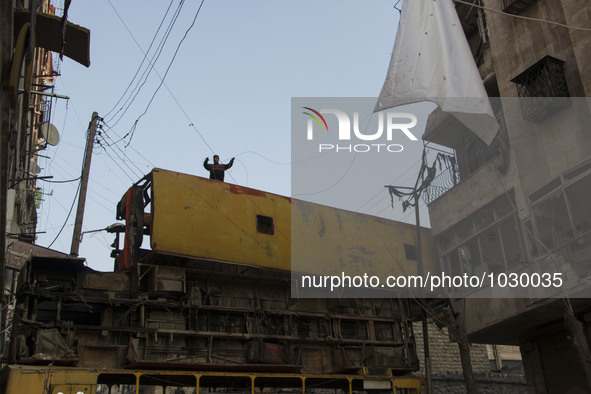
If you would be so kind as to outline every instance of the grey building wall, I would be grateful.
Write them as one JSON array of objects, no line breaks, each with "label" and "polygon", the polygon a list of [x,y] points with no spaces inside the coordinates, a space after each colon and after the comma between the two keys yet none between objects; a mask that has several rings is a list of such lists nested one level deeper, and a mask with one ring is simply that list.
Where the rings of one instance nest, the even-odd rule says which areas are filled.
[{"label": "grey building wall", "polygon": [[[482,241],[487,234],[503,238],[503,231],[488,234],[481,228],[493,225],[490,221],[481,227],[476,220],[489,203],[512,192],[513,238],[519,238],[520,252],[509,268],[545,266],[550,273],[555,267],[566,268],[574,278],[583,278],[591,266],[591,215],[588,202],[591,191],[591,117],[589,113],[591,106],[591,32],[544,22],[551,21],[570,26],[591,28],[591,2],[584,0],[536,0],[518,14],[535,20],[527,20],[484,10],[488,35],[486,55],[480,69],[490,95],[501,95],[500,105],[506,124],[506,157],[500,152],[480,167],[463,173],[461,182],[429,205],[432,229],[443,261],[446,255],[467,247],[470,239],[482,249]],[[516,298],[509,292],[496,299],[463,298],[454,303],[455,310],[473,342],[520,345],[530,393],[587,392],[585,379],[563,322],[567,305],[561,300],[553,300],[543,296]],[[514,81],[516,77],[527,75],[531,67],[548,55],[563,62],[564,80],[571,98],[567,106],[554,112],[548,111],[544,120],[526,120],[519,96],[525,94]],[[588,314],[591,309],[591,299],[579,298],[570,301],[577,318],[585,324],[588,338]],[[469,131],[461,131],[446,143],[459,155],[469,153]],[[482,0],[485,7],[501,11],[504,0]],[[455,268],[462,270],[476,259],[459,257]],[[468,269],[490,270],[490,259]],[[455,226],[468,222],[468,231],[462,236]],[[553,84],[560,80],[560,75],[552,74],[548,81]],[[430,135],[437,135],[439,124],[432,124]],[[444,236],[455,240],[443,242]],[[508,167],[501,166],[508,159]],[[481,253],[483,261],[489,257]]]}]

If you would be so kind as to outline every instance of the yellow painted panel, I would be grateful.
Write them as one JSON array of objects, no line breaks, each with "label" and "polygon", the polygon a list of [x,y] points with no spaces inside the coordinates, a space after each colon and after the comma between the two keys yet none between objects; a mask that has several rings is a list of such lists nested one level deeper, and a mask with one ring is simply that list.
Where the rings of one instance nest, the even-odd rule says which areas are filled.
[{"label": "yellow painted panel", "polygon": [[88,394],[95,392],[97,371],[90,370],[86,369],[45,367],[41,366],[37,367],[33,366],[7,366],[2,371],[2,379],[6,386],[5,394],[40,393],[45,393],[44,387],[50,389],[47,393],[52,393],[63,392],[64,394],[72,392],[74,393],[81,392]]},{"label": "yellow painted panel", "polygon": [[[298,272],[329,275],[344,272],[349,275],[363,274],[386,275],[417,274],[417,261],[407,259],[404,245],[416,246],[416,230],[412,225],[311,203],[222,182],[155,168],[152,174],[152,209],[151,246],[154,251],[203,259],[215,260],[285,270],[293,269]],[[421,229],[424,272],[439,272],[437,258],[429,229]],[[257,215],[273,219],[274,230],[272,235],[257,231]]]},{"label": "yellow painted panel", "polygon": [[43,392],[44,375],[40,373],[32,374],[22,374],[20,370],[16,370],[5,368],[2,372],[2,376],[3,384],[5,384],[5,393],[8,394],[33,393],[39,392],[39,393]]},{"label": "yellow painted panel", "polygon": [[[292,200],[292,245],[300,246],[292,255],[292,270],[299,272],[326,275],[354,275],[365,274],[382,276],[407,274],[414,276],[417,272],[417,262],[406,257],[405,245],[416,246],[416,231],[415,226],[399,222],[297,200]],[[421,231],[424,271],[431,270],[438,266],[432,238],[428,229],[423,228]]]},{"label": "yellow painted panel", "polygon": [[[217,181],[159,169],[154,169],[153,174],[152,204],[153,224],[151,239],[151,246],[154,251],[224,261],[288,270],[290,266],[290,199],[285,197]],[[274,218],[274,235],[264,234],[257,231],[257,215]]]},{"label": "yellow painted panel", "polygon": [[421,391],[422,378],[418,377],[410,376],[405,377],[398,377],[392,380],[393,388],[396,389],[406,389],[411,390],[410,393],[414,393],[419,394]]}]

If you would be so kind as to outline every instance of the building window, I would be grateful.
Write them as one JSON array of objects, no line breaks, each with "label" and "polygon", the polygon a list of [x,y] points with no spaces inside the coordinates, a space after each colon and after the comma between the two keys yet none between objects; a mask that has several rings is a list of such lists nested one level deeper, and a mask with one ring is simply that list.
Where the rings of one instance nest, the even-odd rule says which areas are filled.
[{"label": "building window", "polygon": [[501,0],[503,12],[504,12],[512,14],[518,14],[532,3],[536,1],[537,0]]},{"label": "building window", "polygon": [[569,216],[563,193],[564,192],[560,191],[532,208],[535,222],[537,226],[539,239],[550,251],[569,242],[573,237]]},{"label": "building window", "polygon": [[591,231],[591,206],[589,203],[589,192],[591,189],[591,176],[588,176],[566,188],[565,191],[566,199],[571,210],[576,213],[573,217],[572,228],[575,235],[581,235]]},{"label": "building window", "polygon": [[417,261],[416,245],[415,247],[415,245],[405,244],[404,244],[406,259],[408,260],[412,260]]},{"label": "building window", "polygon": [[257,230],[258,232],[263,234],[274,235],[274,222],[272,217],[265,216],[261,215],[257,215]]},{"label": "building window", "polygon": [[518,96],[519,94],[521,108],[524,119],[537,123],[539,123],[558,111],[570,105],[568,89],[564,72],[564,62],[550,56],[546,56],[512,80],[517,86]]},{"label": "building window", "polygon": [[501,272],[512,271],[520,264],[527,261],[524,253],[522,232],[520,228],[520,223],[515,214],[515,198],[512,191],[499,197],[436,237],[436,242],[442,256],[443,271],[457,275],[487,272]]},{"label": "building window", "polygon": [[[576,266],[591,266],[591,207],[589,203],[589,190],[591,190],[591,159],[589,161],[567,172],[530,195],[529,199],[531,207],[533,226],[529,225],[532,236],[531,244],[537,246],[531,250],[538,256],[545,256],[549,251],[562,256]],[[586,274],[589,268],[585,268]]]}]

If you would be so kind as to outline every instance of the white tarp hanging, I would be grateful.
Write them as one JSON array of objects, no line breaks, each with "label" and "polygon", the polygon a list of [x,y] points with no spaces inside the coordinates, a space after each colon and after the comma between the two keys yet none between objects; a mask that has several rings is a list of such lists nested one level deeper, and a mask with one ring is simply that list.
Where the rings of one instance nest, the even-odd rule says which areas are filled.
[{"label": "white tarp hanging", "polygon": [[423,101],[434,101],[443,111],[451,113],[460,121],[486,143],[490,144],[499,128],[469,47],[452,0],[404,0],[393,52],[386,79],[375,108],[378,111],[406,104]]}]

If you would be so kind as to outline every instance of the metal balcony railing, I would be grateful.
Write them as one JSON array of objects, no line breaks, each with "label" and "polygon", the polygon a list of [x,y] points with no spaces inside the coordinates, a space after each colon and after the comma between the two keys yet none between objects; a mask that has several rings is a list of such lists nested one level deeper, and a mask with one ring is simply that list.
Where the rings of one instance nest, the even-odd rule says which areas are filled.
[{"label": "metal balcony railing", "polygon": [[459,184],[477,170],[501,153],[501,142],[499,136],[488,146],[476,137],[469,137],[470,141],[460,149],[455,151],[454,160],[450,160],[450,165],[441,169],[437,168],[437,174],[431,183],[423,193],[423,199],[428,205]]},{"label": "metal balcony railing", "polygon": [[426,204],[429,204],[442,196],[455,186],[460,183],[460,175],[458,167],[457,160],[456,160],[447,167],[439,171],[431,183],[423,192],[422,197]]},{"label": "metal balcony railing", "polygon": [[[487,145],[479,138],[475,134],[468,131],[463,134],[462,141],[455,149],[453,153],[445,152],[445,154],[453,156],[453,158],[446,161],[447,165],[443,168],[436,167],[437,172],[432,182],[423,192],[423,198],[426,204],[430,204],[466,179],[472,174],[495,158],[501,158],[496,163],[496,168],[501,174],[505,174],[508,169],[509,161],[509,138],[504,113],[500,105],[495,112],[495,116],[499,127],[499,131],[489,146]],[[427,156],[433,155],[429,150],[438,151],[436,148],[431,148],[427,145]]]}]

